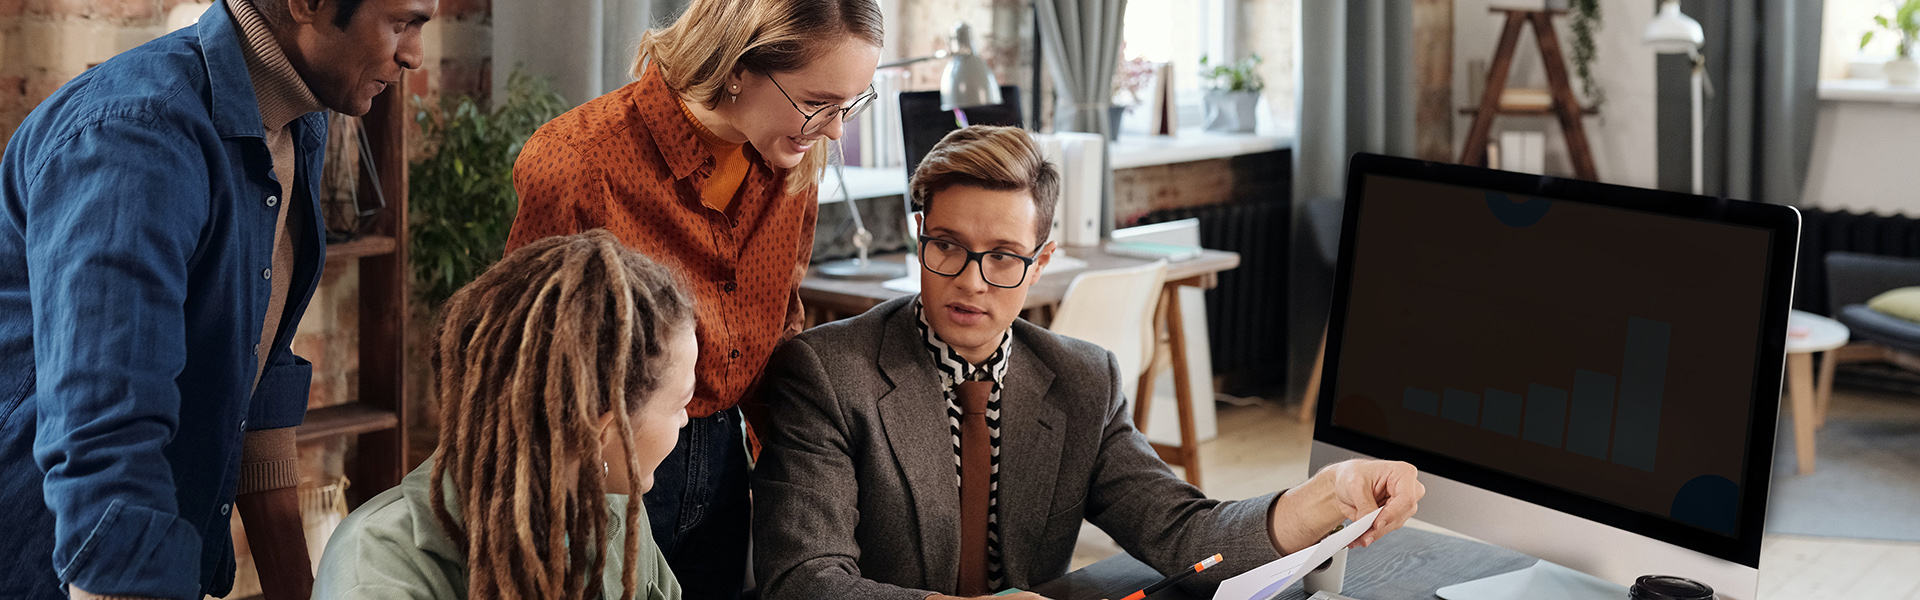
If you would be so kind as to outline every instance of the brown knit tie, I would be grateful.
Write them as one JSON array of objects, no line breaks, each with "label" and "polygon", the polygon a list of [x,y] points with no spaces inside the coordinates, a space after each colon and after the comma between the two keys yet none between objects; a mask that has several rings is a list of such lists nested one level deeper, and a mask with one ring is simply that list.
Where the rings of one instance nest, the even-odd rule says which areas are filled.
[{"label": "brown knit tie", "polygon": [[961,511],[961,543],[956,591],[962,598],[988,594],[988,528],[991,475],[991,449],[986,414],[992,383],[985,381],[968,381],[958,384],[957,391],[962,411],[960,422],[961,468],[960,501]]}]

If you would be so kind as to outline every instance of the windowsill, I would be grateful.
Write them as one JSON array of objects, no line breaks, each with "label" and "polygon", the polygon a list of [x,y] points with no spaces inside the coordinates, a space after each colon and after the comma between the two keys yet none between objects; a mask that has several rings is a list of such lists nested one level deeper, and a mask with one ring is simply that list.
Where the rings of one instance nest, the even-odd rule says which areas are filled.
[{"label": "windowsill", "polygon": [[1110,145],[1112,153],[1111,166],[1116,170],[1225,158],[1291,148],[1294,142],[1293,131],[1258,132],[1250,134],[1235,134],[1208,132],[1195,127],[1180,129],[1175,136],[1151,136],[1123,130],[1118,141]]},{"label": "windowsill", "polygon": [[1818,85],[1818,99],[1825,101],[1870,102],[1901,104],[1920,104],[1920,86],[1892,86],[1882,79],[1871,80],[1863,79],[1821,80]]},{"label": "windowsill", "polygon": [[[1119,141],[1110,144],[1112,169],[1118,170],[1225,158],[1291,148],[1295,140],[1290,128],[1247,134],[1232,134],[1207,132],[1195,127],[1180,130],[1176,136],[1151,136],[1123,130]],[[847,195],[856,200],[905,195],[907,190],[905,169],[900,167],[884,168],[846,167]],[[832,168],[828,168],[824,175],[818,199],[822,204],[841,201],[837,175]]]}]

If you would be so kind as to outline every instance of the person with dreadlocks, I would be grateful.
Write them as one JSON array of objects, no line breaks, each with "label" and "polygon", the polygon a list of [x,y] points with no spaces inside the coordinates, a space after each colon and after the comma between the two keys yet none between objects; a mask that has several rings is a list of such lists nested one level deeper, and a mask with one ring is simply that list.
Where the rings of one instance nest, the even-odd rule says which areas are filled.
[{"label": "person with dreadlocks", "polygon": [[517,250],[451,297],[436,330],[432,362],[441,419],[439,442],[434,455],[393,488],[371,499],[340,524],[323,555],[313,598],[524,599],[680,599],[681,589],[652,535],[643,504],[632,499],[652,488],[654,469],[673,448],[694,392],[695,341],[692,302],[667,268],[623,247],[614,235],[597,230],[583,234],[544,238]]},{"label": "person with dreadlocks", "polygon": [[544,124],[526,142],[513,167],[512,180],[520,203],[506,245],[507,252],[544,237],[604,228],[634,249],[676,269],[701,307],[695,323],[701,352],[691,418],[676,449],[655,472],[659,485],[643,497],[656,538],[693,600],[736,600],[746,579],[751,515],[748,484],[753,449],[768,426],[752,392],[774,347],[801,331],[805,316],[798,290],[811,261],[819,202],[818,181],[844,126],[877,98],[871,85],[884,42],[879,0],[688,0],[678,19],[643,34],[636,44],[631,83],[591,100]]}]

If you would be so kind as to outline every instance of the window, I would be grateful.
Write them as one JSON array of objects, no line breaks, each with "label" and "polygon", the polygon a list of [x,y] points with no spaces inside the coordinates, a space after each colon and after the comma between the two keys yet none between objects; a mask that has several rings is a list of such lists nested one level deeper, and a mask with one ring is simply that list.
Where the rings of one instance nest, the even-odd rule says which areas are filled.
[{"label": "window", "polygon": [[[1873,72],[1855,73],[1849,63],[1869,64],[1883,62],[1894,57],[1897,51],[1898,33],[1878,27],[1874,22],[1874,16],[1884,16],[1891,20],[1898,6],[1894,0],[1826,0],[1822,17],[1822,42],[1819,78],[1823,80],[1856,77],[1875,78]],[[1860,47],[1861,37],[1869,31],[1875,32],[1873,38],[1865,48]]]},{"label": "window", "polygon": [[1137,85],[1137,100],[1121,80],[1129,71],[1128,61],[1141,60],[1173,64],[1175,97],[1181,126],[1196,126],[1200,119],[1200,97],[1204,93],[1199,75],[1199,61],[1202,55],[1221,56],[1220,47],[1230,48],[1230,41],[1218,32],[1231,30],[1233,26],[1226,13],[1236,0],[1129,0],[1126,6],[1120,63],[1120,73],[1116,75],[1116,104],[1138,106],[1123,119],[1121,130],[1145,134],[1149,121],[1144,111],[1155,88],[1151,77],[1132,78]]}]

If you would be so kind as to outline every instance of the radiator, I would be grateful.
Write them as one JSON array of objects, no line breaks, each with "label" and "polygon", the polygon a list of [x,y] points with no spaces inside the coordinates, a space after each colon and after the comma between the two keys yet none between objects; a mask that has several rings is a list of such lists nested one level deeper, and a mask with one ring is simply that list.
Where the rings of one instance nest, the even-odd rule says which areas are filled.
[{"label": "radiator", "polygon": [[1141,218],[1137,224],[1148,224],[1189,218],[1199,218],[1199,233],[1203,247],[1240,253],[1240,267],[1220,274],[1217,288],[1207,291],[1208,327],[1214,374],[1223,375],[1256,369],[1267,373],[1259,379],[1281,378],[1284,374],[1273,366],[1285,364],[1286,340],[1288,240],[1290,205],[1284,201],[1216,205],[1155,211]]},{"label": "radiator", "polygon": [[1801,208],[1802,228],[1793,306],[1799,310],[1830,315],[1835,307],[1828,307],[1825,255],[1833,250],[1899,257],[1920,257],[1920,220],[1907,217]]}]

